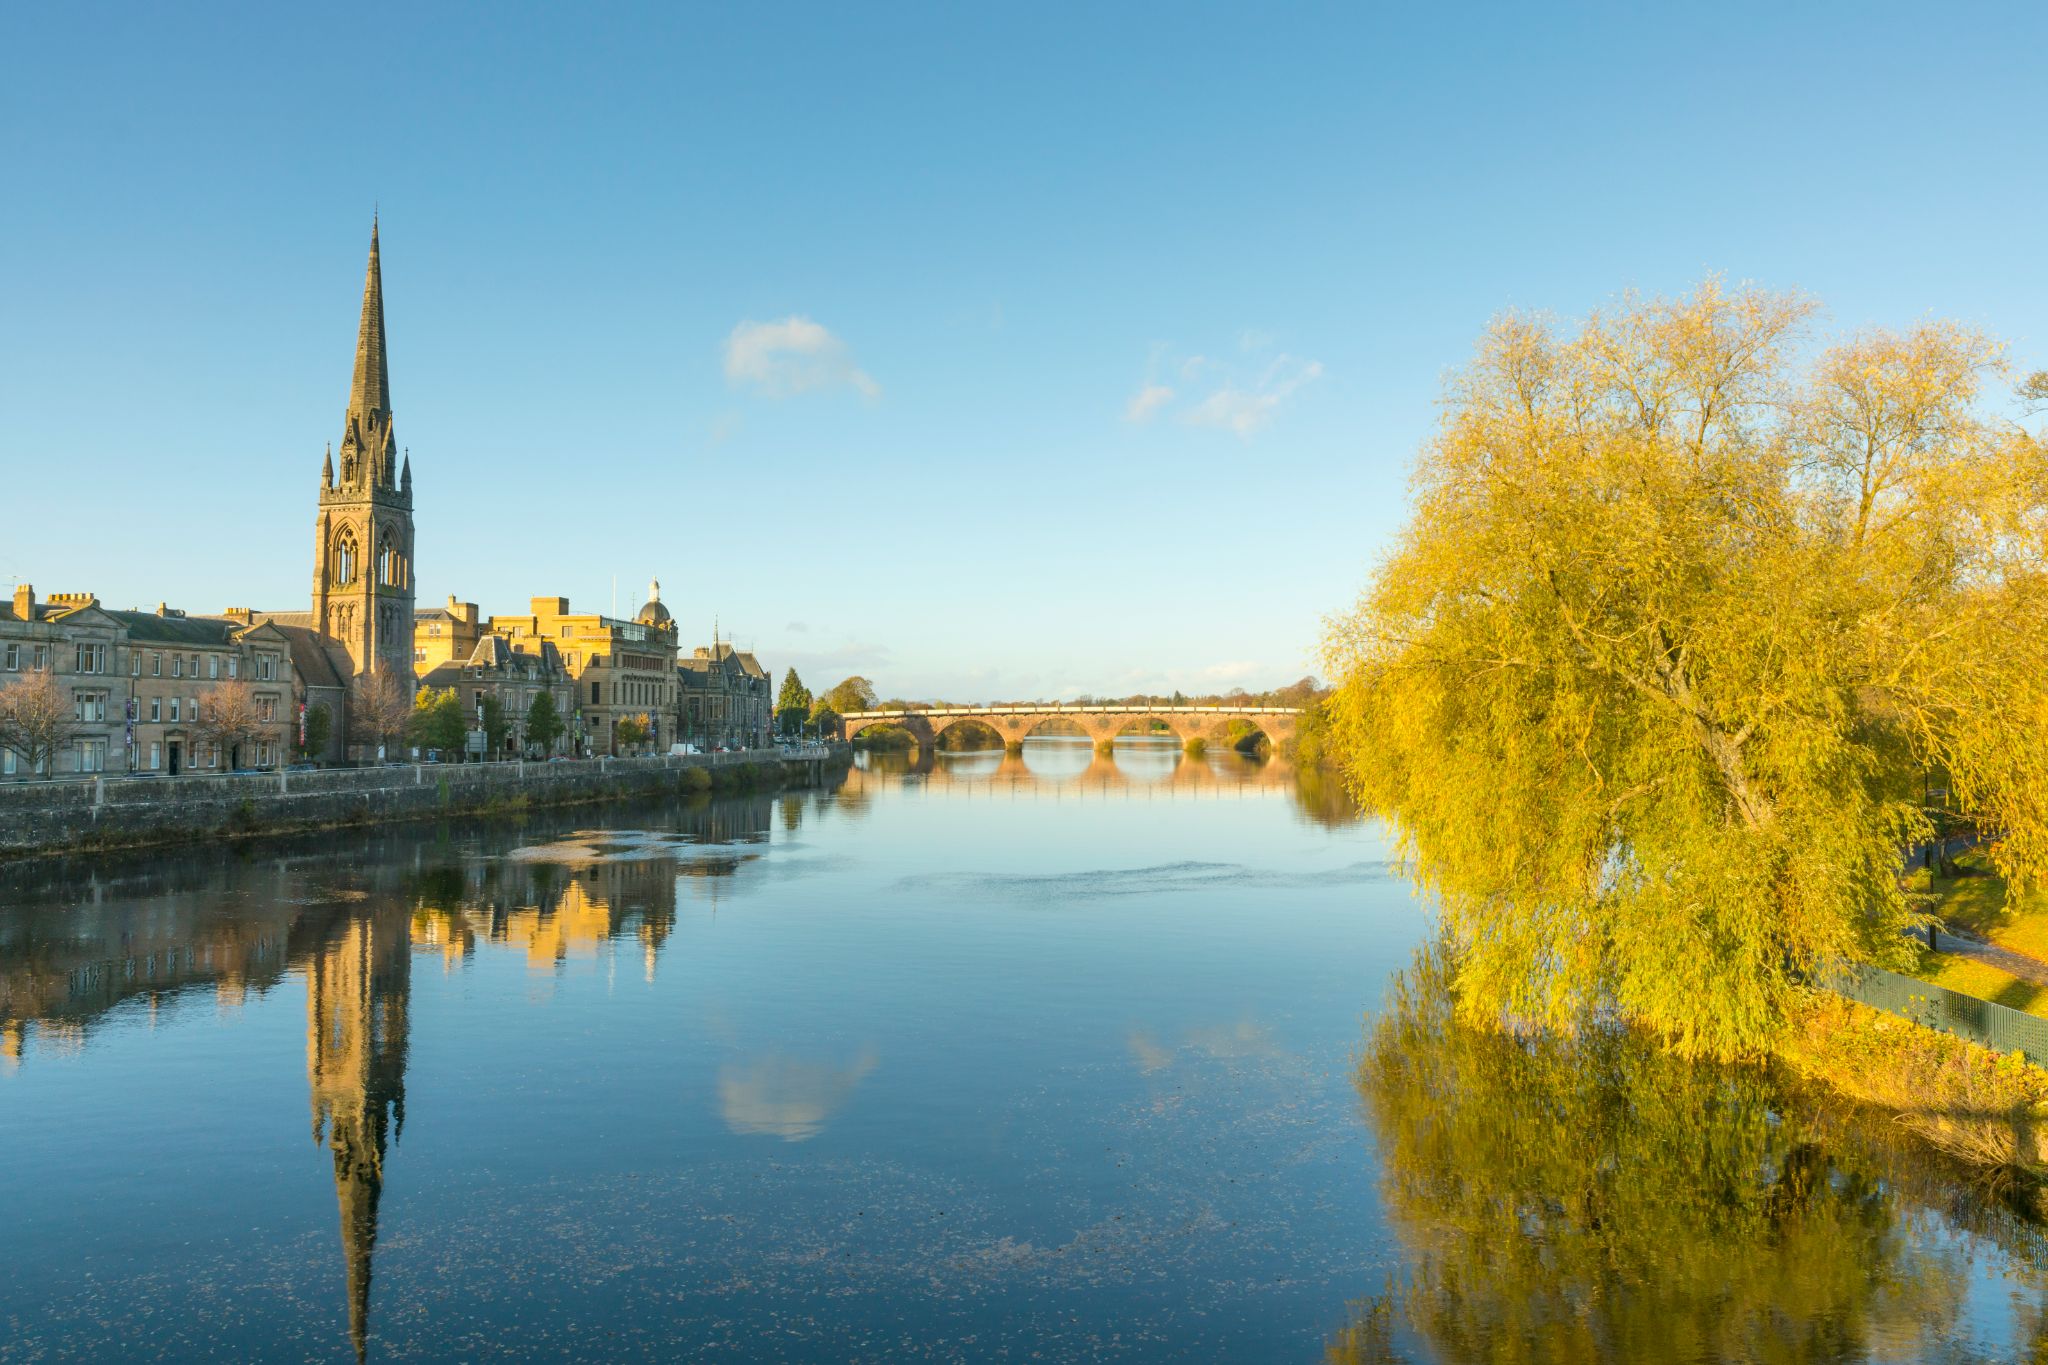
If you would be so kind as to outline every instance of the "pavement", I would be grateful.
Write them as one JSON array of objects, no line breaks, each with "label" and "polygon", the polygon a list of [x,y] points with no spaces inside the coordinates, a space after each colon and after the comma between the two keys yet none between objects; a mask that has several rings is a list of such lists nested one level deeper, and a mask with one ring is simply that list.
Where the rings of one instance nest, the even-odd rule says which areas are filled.
[{"label": "pavement", "polygon": [[1984,941],[1945,929],[1938,931],[1939,951],[1982,961],[2032,985],[2048,987],[2048,963]]}]

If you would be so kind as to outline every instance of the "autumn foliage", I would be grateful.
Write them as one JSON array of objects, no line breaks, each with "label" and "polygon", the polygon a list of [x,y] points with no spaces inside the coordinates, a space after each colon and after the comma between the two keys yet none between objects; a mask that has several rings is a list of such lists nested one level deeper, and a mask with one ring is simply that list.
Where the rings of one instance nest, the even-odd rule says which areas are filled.
[{"label": "autumn foliage", "polygon": [[1628,300],[1570,330],[1522,315],[1499,319],[1447,391],[1442,428],[1419,458],[1412,520],[1353,610],[1328,622],[1332,744],[1357,795],[1393,823],[1454,944],[1458,995],[1468,1016],[1569,1026],[1614,1011],[1659,1030],[1684,1051],[1724,1056],[1759,1051],[1780,1031],[1805,973],[1832,959],[1897,960],[1916,913],[1897,884],[1901,850],[1928,831],[1930,791],[1981,825],[2000,868],[2023,881],[2048,869],[2048,466],[2040,439],[1985,408],[2003,367],[1997,343],[1951,323],[1860,335],[1815,354],[1804,299],[1711,283],[1679,300]]}]

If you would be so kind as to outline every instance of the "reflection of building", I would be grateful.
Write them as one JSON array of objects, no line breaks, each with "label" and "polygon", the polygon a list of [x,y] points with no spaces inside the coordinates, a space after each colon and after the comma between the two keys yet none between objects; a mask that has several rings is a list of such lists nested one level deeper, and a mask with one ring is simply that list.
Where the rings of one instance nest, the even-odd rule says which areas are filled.
[{"label": "reflection of building", "polygon": [[382,895],[373,909],[352,905],[310,909],[298,897],[278,896],[257,908],[240,898],[222,898],[216,889],[192,889],[111,905],[54,903],[12,906],[0,919],[0,1058],[17,1060],[30,1025],[39,1049],[78,1044],[118,1006],[141,999],[152,1009],[207,989],[225,1006],[275,987],[291,963],[300,965],[307,983],[307,1068],[314,1135],[332,1150],[343,1243],[351,1328],[360,1360],[366,1348],[370,1278],[386,1147],[393,1123],[403,1125],[411,937],[404,902]]},{"label": "reflection of building", "polygon": [[223,1004],[232,1005],[272,987],[284,976],[290,909],[271,917],[252,918],[239,907],[224,906],[216,894],[175,893],[162,896],[151,913],[94,904],[14,905],[0,920],[0,1040],[17,1051],[31,1023],[40,1042],[67,1035],[81,1039],[111,1011],[131,1000],[146,1000],[151,1008],[209,988]]},{"label": "reflection of building", "polygon": [[315,1139],[325,1139],[332,1153],[346,1269],[350,1330],[359,1362],[366,1352],[372,1257],[376,1240],[387,1140],[393,1123],[402,1132],[410,981],[410,923],[401,908],[387,908],[373,914],[348,916],[307,960],[307,1065]]},{"label": "reflection of building", "polygon": [[[480,825],[470,851],[450,856],[444,833],[403,826],[368,831],[343,854],[312,840],[255,861],[226,851],[98,858],[76,878],[59,880],[34,867],[0,866],[0,1071],[79,1048],[103,1022],[197,997],[232,1007],[300,972],[306,983],[305,1066],[313,1136],[329,1149],[342,1242],[349,1325],[358,1360],[367,1357],[373,1274],[388,1156],[403,1131],[413,952],[440,953],[452,970],[485,944],[516,951],[540,967],[636,945],[650,972],[677,927],[678,896],[706,895],[761,852],[780,798],[756,794],[717,801],[671,801],[642,829],[579,828],[570,823],[604,816],[538,814],[524,830]],[[559,842],[523,848],[551,824]]]}]

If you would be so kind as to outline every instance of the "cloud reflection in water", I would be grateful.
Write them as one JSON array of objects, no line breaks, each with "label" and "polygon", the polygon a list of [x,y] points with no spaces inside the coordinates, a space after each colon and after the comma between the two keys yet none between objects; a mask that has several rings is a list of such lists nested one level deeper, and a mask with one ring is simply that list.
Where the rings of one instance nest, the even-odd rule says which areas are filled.
[{"label": "cloud reflection in water", "polygon": [[734,1134],[776,1136],[793,1143],[816,1137],[835,1113],[843,1107],[861,1081],[875,1069],[878,1059],[872,1046],[866,1046],[850,1064],[843,1065],[770,1053],[746,1062],[728,1063],[719,1070],[719,1100],[723,1120]]}]

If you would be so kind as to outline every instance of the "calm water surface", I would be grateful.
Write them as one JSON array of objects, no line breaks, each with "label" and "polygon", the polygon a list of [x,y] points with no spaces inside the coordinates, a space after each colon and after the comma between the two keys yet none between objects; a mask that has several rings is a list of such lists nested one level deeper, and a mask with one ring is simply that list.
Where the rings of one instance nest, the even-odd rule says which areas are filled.
[{"label": "calm water surface", "polygon": [[1427,962],[1409,972],[1428,926],[1373,827],[1348,820],[1283,767],[1132,743],[1103,759],[1082,744],[1034,740],[1025,753],[873,760],[837,790],[536,814],[527,818],[0,873],[0,1359],[367,1359],[1996,1360],[2030,1357],[2042,1332],[2040,1235],[1884,1133],[1747,1074],[1681,1067],[1621,1044],[1564,1051],[1517,1047],[1449,1024]]}]

